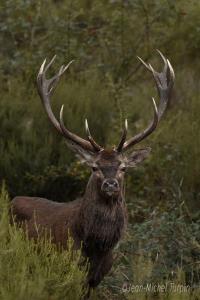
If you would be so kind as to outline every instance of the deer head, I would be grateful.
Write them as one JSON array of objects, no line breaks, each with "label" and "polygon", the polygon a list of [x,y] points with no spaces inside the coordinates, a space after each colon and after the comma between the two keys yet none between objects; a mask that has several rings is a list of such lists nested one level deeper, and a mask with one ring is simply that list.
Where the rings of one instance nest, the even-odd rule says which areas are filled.
[{"label": "deer head", "polygon": [[133,151],[128,154],[126,151],[130,149],[151,134],[156,128],[167,107],[175,77],[173,69],[168,59],[163,56],[161,52],[157,50],[161,57],[164,63],[164,67],[161,73],[155,71],[151,65],[145,63],[141,58],[137,57],[150,73],[151,72],[155,81],[159,96],[159,105],[157,106],[153,97],[152,100],[154,115],[153,119],[149,126],[143,131],[127,140],[126,139],[127,135],[128,123],[126,119],[122,136],[118,146],[110,150],[107,150],[98,144],[93,138],[89,129],[87,120],[85,120],[85,126],[87,135],[87,139],[83,139],[70,131],[65,127],[63,119],[63,112],[64,106],[61,107],[59,120],[57,120],[52,111],[50,103],[50,97],[60,78],[70,65],[72,61],[66,66],[62,66],[57,74],[50,79],[46,79],[46,73],[54,61],[56,56],[55,55],[48,65],[46,65],[46,60],[42,63],[37,79],[38,91],[42,101],[45,110],[49,119],[57,130],[66,140],[67,144],[79,157],[83,161],[92,169],[92,174],[89,182],[96,186],[97,190],[107,199],[112,198],[117,198],[123,192],[123,180],[126,170],[131,167],[135,167],[138,163],[142,162],[149,154],[151,149],[149,147]]}]

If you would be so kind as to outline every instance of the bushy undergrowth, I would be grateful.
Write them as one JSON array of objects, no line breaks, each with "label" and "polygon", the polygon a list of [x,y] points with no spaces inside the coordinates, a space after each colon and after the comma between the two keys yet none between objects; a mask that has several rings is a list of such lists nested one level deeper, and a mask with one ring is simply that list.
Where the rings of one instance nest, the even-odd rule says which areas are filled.
[{"label": "bushy undergrowth", "polygon": [[27,239],[27,238],[23,232],[15,227],[10,225],[8,213],[9,207],[9,201],[8,196],[4,188],[3,188],[0,195],[0,300],[13,300],[17,299],[22,300],[45,300],[50,299],[54,300],[61,299],[80,299],[84,294],[84,282],[86,274],[86,268],[80,269],[79,264],[81,257],[80,251],[72,251],[72,240],[69,246],[69,250],[58,252],[52,244],[46,239],[41,240],[36,243]]},{"label": "bushy undergrowth", "polygon": [[[139,213],[135,218],[131,205],[129,208],[129,229],[124,240],[115,252],[115,261],[112,273],[106,279],[102,284],[101,295],[104,295],[105,299],[109,298],[114,299],[149,299],[164,299],[168,300],[175,299],[197,300],[200,296],[199,282],[200,270],[200,227],[199,218],[196,220],[191,220],[187,213],[187,208],[184,203],[175,204],[164,212],[160,212],[159,209],[144,208],[140,212],[146,213],[146,219],[142,215],[143,222],[139,218]],[[161,291],[161,286],[165,287]]]}]

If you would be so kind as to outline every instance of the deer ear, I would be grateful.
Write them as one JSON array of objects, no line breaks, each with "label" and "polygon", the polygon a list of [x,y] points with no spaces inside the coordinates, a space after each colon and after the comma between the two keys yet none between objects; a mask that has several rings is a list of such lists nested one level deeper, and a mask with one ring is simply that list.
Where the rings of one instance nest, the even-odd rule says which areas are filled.
[{"label": "deer ear", "polygon": [[136,150],[133,152],[128,156],[127,155],[126,162],[126,166],[129,167],[135,167],[138,163],[142,162],[145,158],[149,156],[151,149],[150,147],[146,147],[148,148]]},{"label": "deer ear", "polygon": [[96,154],[91,151],[83,149],[83,148],[71,141],[67,141],[66,143],[69,148],[75,153],[79,160],[83,163],[85,163],[90,166],[93,165],[96,156],[94,155]]}]

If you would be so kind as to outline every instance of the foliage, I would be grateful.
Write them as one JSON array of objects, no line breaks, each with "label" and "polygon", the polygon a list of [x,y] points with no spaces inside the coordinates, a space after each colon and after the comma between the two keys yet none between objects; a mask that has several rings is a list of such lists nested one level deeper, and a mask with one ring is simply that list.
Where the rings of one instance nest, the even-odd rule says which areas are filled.
[{"label": "foliage", "polygon": [[4,187],[2,189],[0,199],[0,299],[17,299],[21,300],[26,299],[70,299],[80,299],[84,292],[84,281],[86,274],[86,268],[79,269],[79,264],[81,256],[80,251],[72,251],[72,240],[69,244],[69,249],[61,253],[57,251],[53,245],[46,239],[37,241],[37,245],[34,241],[29,241],[23,232],[15,227],[9,224],[9,217],[8,213],[9,209],[9,199]]},{"label": "foliage", "polygon": [[102,285],[101,295],[104,295],[105,299],[133,299],[165,299],[169,300],[174,299],[183,299],[190,300],[199,299],[200,253],[200,225],[199,220],[191,220],[183,213],[185,204],[182,203],[179,207],[176,203],[170,210],[160,213],[156,210],[148,212],[149,217],[143,222],[134,222],[134,224],[129,223],[129,231],[125,240],[116,251],[114,270],[107,278],[107,279]]}]

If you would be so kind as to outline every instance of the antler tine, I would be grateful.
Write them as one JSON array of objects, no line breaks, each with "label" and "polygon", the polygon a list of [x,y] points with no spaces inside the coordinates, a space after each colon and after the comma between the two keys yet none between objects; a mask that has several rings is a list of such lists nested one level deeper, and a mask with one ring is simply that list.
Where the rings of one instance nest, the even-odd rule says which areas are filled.
[{"label": "antler tine", "polygon": [[149,65],[146,64],[143,59],[138,56],[137,57],[142,64],[150,71],[152,70],[150,68]]},{"label": "antler tine", "polygon": [[126,118],[125,121],[124,128],[121,139],[116,149],[117,152],[121,152],[123,147],[126,140],[128,128],[128,122]]},{"label": "antler tine", "polygon": [[[55,74],[52,78],[48,80],[49,84],[49,93],[51,94],[54,89],[60,78],[69,67],[74,60],[73,60],[69,62],[66,66],[62,65],[59,70],[57,74]],[[48,68],[50,67],[53,61],[53,59],[48,66]],[[47,71],[47,68],[46,69]]]},{"label": "antler tine", "polygon": [[170,92],[173,87],[175,78],[175,74],[171,64],[169,60],[167,58],[167,61],[169,69],[170,76],[169,77],[169,83],[168,90],[169,88]]},{"label": "antler tine", "polygon": [[55,60],[56,59],[56,55],[55,54],[49,63],[48,63],[44,71],[44,74],[46,74],[47,70],[48,70]]},{"label": "antler tine", "polygon": [[[65,127],[63,117],[64,105],[62,105],[60,112],[60,122],[59,120],[60,126],[64,136],[68,139],[69,139],[73,142],[75,142],[79,144],[80,143],[80,139],[82,140],[82,143],[85,143],[85,140],[80,138],[81,137],[78,137],[78,139]],[[95,150],[98,151],[102,150],[102,148],[95,142],[91,136],[90,134],[91,141],[90,139],[89,141]],[[89,131],[89,128],[88,129]]]},{"label": "antler tine", "polygon": [[65,128],[63,120],[63,106],[62,106],[60,114],[60,122],[57,120],[52,111],[50,103],[50,97],[60,78],[68,68],[71,64],[74,61],[70,61],[66,66],[61,66],[57,74],[55,74],[52,78],[48,79],[46,79],[46,73],[55,60],[56,56],[54,56],[50,62],[45,67],[46,63],[46,58],[43,62],[40,68],[37,78],[37,84],[38,92],[42,101],[42,103],[49,119],[51,123],[52,123],[59,133],[67,139],[77,144],[81,147],[87,150],[94,152],[98,151],[97,150],[91,143],[91,142],[84,139],[83,139],[75,134],[74,134],[67,129]]},{"label": "antler tine", "polygon": [[[73,134],[65,127],[63,117],[64,105],[62,105],[60,111],[60,118],[59,122],[62,132],[65,137],[73,142],[78,143],[76,144],[80,144],[80,138],[82,142],[85,143],[85,140]],[[87,150],[87,147],[86,148]]]},{"label": "antler tine", "polygon": [[158,52],[164,63],[164,69],[167,69],[167,60],[159,49],[156,49],[157,53]]},{"label": "antler tine", "polygon": [[46,63],[46,58],[45,58],[41,66],[39,71],[38,76],[42,75],[44,71],[44,67]]},{"label": "antler tine", "polygon": [[85,119],[85,128],[87,135],[87,137],[89,141],[92,145],[97,151],[101,151],[103,148],[95,142],[95,141],[92,137],[91,132],[90,134],[90,130],[89,128],[87,119]]},{"label": "antler tine", "polygon": [[152,99],[153,106],[154,112],[154,117],[152,122],[143,132],[136,135],[132,138],[125,142],[123,147],[122,150],[125,151],[132,146],[138,143],[142,140],[148,135],[152,133],[156,128],[158,124],[159,121],[158,112],[157,106],[155,101],[153,97]]},{"label": "antler tine", "polygon": [[156,128],[167,107],[170,97],[171,93],[174,83],[175,76],[174,71],[168,59],[166,59],[164,55],[158,50],[157,51],[161,57],[164,63],[164,66],[162,72],[158,72],[154,70],[154,69],[151,65],[146,63],[139,57],[138,58],[143,65],[151,72],[155,81],[160,100],[158,108],[157,107],[153,97],[152,99],[153,101],[154,113],[154,118],[150,125],[142,132],[133,137],[126,142],[124,144],[122,150],[124,151],[141,141],[153,132]]}]

